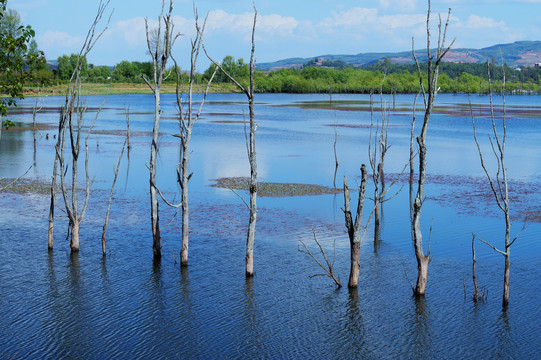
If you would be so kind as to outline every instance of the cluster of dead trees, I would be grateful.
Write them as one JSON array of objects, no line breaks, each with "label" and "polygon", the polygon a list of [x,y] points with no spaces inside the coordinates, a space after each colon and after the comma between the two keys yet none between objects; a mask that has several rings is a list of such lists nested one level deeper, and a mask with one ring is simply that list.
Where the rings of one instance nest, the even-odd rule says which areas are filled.
[{"label": "cluster of dead trees", "polygon": [[[197,109],[193,96],[196,79],[196,67],[202,46],[206,19],[200,24],[197,10],[194,1],[195,35],[191,42],[189,82],[185,94],[181,82],[181,71],[172,53],[175,41],[182,35],[174,31],[173,14],[173,0],[163,1],[156,28],[150,28],[148,19],[145,19],[148,51],[151,57],[153,66],[153,75],[150,79],[143,74],[143,79],[153,93],[155,107],[149,165],[150,207],[154,259],[160,260],[162,245],[160,232],[159,211],[159,197],[169,206],[182,209],[182,234],[180,258],[182,267],[188,266],[188,258],[190,231],[189,226],[189,181],[192,175],[189,168],[191,138],[194,126],[200,116],[206,97],[215,74],[219,70],[232,80],[247,97],[249,109],[249,134],[246,138],[246,143],[251,173],[249,184],[250,200],[246,203],[249,209],[249,222],[246,247],[246,277],[252,277],[254,273],[254,249],[257,213],[257,168],[255,138],[256,128],[254,105],[255,41],[257,14],[254,4],[254,14],[250,63],[250,84],[246,89],[204,50],[206,55],[217,67],[209,80],[201,101]],[[86,56],[106,29],[109,21],[99,33],[95,31],[101,21],[109,1],[99,3],[98,12],[91,26],[83,46],[77,57],[77,63],[70,80],[66,94],[65,104],[61,109],[50,193],[51,197],[50,205],[48,239],[48,248],[53,249],[54,214],[58,182],[56,177],[60,177],[60,191],[63,197],[71,233],[70,247],[72,252],[79,252],[79,229],[87,208],[90,195],[91,181],[88,166],[88,140],[101,108],[98,111],[84,138],[85,191],[82,207],[79,203],[79,158],[81,151],[81,139],[86,106],[81,96],[81,72]],[[173,74],[167,70],[167,64],[171,59],[174,63],[175,74],[177,79],[176,102],[179,119],[179,147],[180,159],[177,169],[177,181],[181,190],[181,202],[177,205],[166,199],[157,185],[157,164],[160,122],[162,113],[161,104],[161,88],[163,81]],[[129,112],[127,138],[116,166],[102,236],[102,252],[106,255],[105,233],[107,228],[111,201],[121,159],[127,142],[129,147]],[[71,171],[71,183],[66,179],[68,171]],[[68,155],[65,150],[67,146],[71,150]]]},{"label": "cluster of dead trees", "polygon": [[[254,6],[249,86],[245,87],[209,55],[203,44],[206,17],[201,25],[194,2],[195,35],[191,42],[189,83],[182,86],[180,69],[171,52],[175,42],[181,35],[175,32],[172,18],[173,0],[163,1],[157,27],[152,30],[146,20],[147,45],[153,66],[153,78],[142,77],[154,95],[154,122],[149,160],[150,212],[154,259],[160,260],[162,247],[159,217],[159,198],[170,207],[181,208],[182,224],[180,263],[182,267],[188,266],[190,230],[189,225],[189,182],[192,175],[189,167],[191,139],[194,127],[200,116],[211,83],[217,71],[221,71],[246,95],[249,111],[249,128],[246,132],[246,144],[250,168],[249,202],[244,201],[249,210],[249,218],[246,242],[245,272],[247,277],[254,276],[254,249],[257,214],[257,190],[258,186],[255,135],[257,127],[254,108],[255,37],[257,11]],[[101,32],[96,31],[109,2],[101,3],[78,57],[78,61],[68,86],[65,102],[60,113],[52,180],[48,238],[48,248],[53,249],[54,210],[59,175],[60,188],[69,222],[71,233],[70,247],[72,252],[79,252],[79,229],[88,205],[91,183],[88,167],[88,139],[99,114],[98,110],[84,137],[84,166],[85,172],[84,201],[80,204],[79,169],[86,105],[81,96],[81,71],[83,60],[106,29],[109,21]],[[417,67],[424,107],[424,115],[420,133],[415,139],[418,146],[414,146],[415,122],[415,102],[410,144],[410,157],[402,172],[410,165],[410,199],[411,233],[417,265],[417,280],[414,287],[410,282],[414,296],[421,297],[425,295],[431,256],[429,243],[425,253],[421,223],[421,212],[425,198],[424,192],[427,172],[427,130],[435,99],[438,93],[438,76],[440,63],[453,44],[445,45],[450,16],[450,8],[445,25],[439,20],[437,50],[432,54],[430,26],[431,9],[429,0],[427,15],[427,81],[425,86],[420,65],[415,56],[415,47],[412,40],[413,54]],[[387,137],[389,117],[382,99],[381,122],[373,123],[373,110],[368,153],[374,186],[373,207],[364,228],[361,221],[365,204],[368,173],[366,165],[362,164],[356,209],[352,210],[348,181],[345,176],[343,184],[345,222],[350,244],[350,271],[348,288],[358,287],[360,266],[360,244],[367,231],[370,220],[374,215],[374,242],[379,239],[382,204],[395,196],[386,196],[398,178],[386,187],[384,171],[385,156],[390,147]],[[181,200],[178,205],[166,199],[158,186],[157,163],[161,110],[161,87],[164,80],[173,74],[166,68],[170,60],[174,61],[177,80],[176,103],[179,119],[179,162],[177,168],[177,180],[181,193]],[[503,134],[499,133],[493,112],[491,146],[498,163],[496,175],[491,175],[485,163],[475,130],[475,123],[472,116],[474,135],[482,165],[498,206],[504,212],[506,225],[505,248],[501,250],[479,238],[505,257],[505,270],[503,304],[507,306],[509,299],[509,282],[510,248],[517,238],[511,240],[507,175],[504,160],[506,132],[504,111]],[[209,80],[198,107],[193,98],[197,62],[202,48],[215,67],[214,73]],[[340,281],[334,271],[334,262],[330,262],[314,232],[314,238],[325,260],[321,263],[304,243],[301,251],[312,257],[324,271],[323,276],[328,276],[340,287]],[[124,148],[129,141],[129,132],[115,170],[102,237],[102,252],[106,254],[105,236],[113,190]],[[472,243],[473,259],[473,275],[476,291],[473,298],[477,299],[477,286],[475,274],[475,249]],[[414,164],[417,155],[418,179],[414,187]],[[338,164],[335,151],[336,169]]]},{"label": "cluster of dead trees", "polygon": [[[435,54],[431,48],[431,4],[429,0],[426,23],[428,60],[426,71],[428,78],[425,85],[420,64],[416,58],[414,42],[412,39],[412,52],[417,68],[417,72],[424,104],[424,113],[420,134],[415,138],[416,106],[418,94],[415,98],[413,109],[413,120],[411,126],[410,151],[409,161],[397,178],[398,179],[409,164],[410,210],[411,233],[417,265],[417,278],[415,286],[410,282],[413,294],[417,297],[425,297],[428,275],[428,267],[431,261],[430,244],[431,226],[426,251],[423,242],[423,234],[421,224],[421,212],[425,198],[424,194],[427,171],[427,148],[426,144],[427,130],[435,99],[439,91],[438,83],[439,67],[442,60],[455,41],[446,46],[446,38],[451,12],[450,8],[444,26],[440,17],[438,39]],[[390,146],[387,139],[388,115],[382,96],[381,101],[381,121],[374,124],[371,94],[371,110],[372,117],[368,150],[374,188],[373,207],[363,230],[362,217],[366,196],[367,173],[365,163],[361,167],[361,178],[358,192],[357,209],[353,218],[350,202],[351,198],[347,178],[344,176],[344,208],[345,222],[350,244],[350,270],[348,288],[357,288],[359,280],[360,258],[360,244],[366,233],[372,216],[374,215],[374,243],[377,247],[380,231],[380,215],[383,203],[395,196],[385,197],[394,182],[386,188],[383,168],[386,154]],[[492,133],[489,137],[491,148],[496,161],[497,174],[491,174],[486,164],[477,136],[474,117],[472,112],[473,133],[482,166],[495,199],[496,203],[503,213],[506,226],[503,251],[481,238],[477,238],[505,257],[502,305],[507,308],[509,300],[510,249],[522,230],[511,240],[511,225],[509,205],[509,193],[505,163],[506,126],[505,101],[505,76],[504,76],[501,94],[503,101],[503,118],[499,129],[495,118],[492,97],[492,89],[490,89],[490,103],[492,127]],[[314,233],[314,239],[325,261],[319,261],[306,244],[301,241],[303,248],[298,250],[312,257],[324,272],[312,276],[326,276],[332,279],[338,287],[342,285],[334,267],[334,261],[330,262],[321,244]],[[475,241],[475,233],[472,242],[472,275],[474,286],[473,300],[477,301],[483,297],[479,292],[476,274]],[[414,182],[416,156],[418,168],[417,185]],[[335,136],[335,179],[338,165],[336,154],[336,133]],[[487,66],[490,84],[490,67]],[[415,147],[414,140],[418,143]]]}]

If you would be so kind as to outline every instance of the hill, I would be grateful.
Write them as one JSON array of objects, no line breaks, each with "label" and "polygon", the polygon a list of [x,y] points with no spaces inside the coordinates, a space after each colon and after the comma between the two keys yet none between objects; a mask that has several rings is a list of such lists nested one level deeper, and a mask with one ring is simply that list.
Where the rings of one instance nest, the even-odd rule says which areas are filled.
[{"label": "hill", "polygon": [[[541,63],[541,41],[520,41],[508,44],[500,44],[480,49],[470,49],[466,48],[458,49],[451,49],[443,60],[447,62],[458,63],[481,63],[485,62],[487,58],[492,61],[495,58],[496,63],[500,63],[500,57],[509,67],[533,66],[537,63]],[[396,53],[361,53],[354,55],[323,55],[311,58],[292,58],[271,62],[257,64],[258,69],[263,70],[275,70],[283,68],[301,67],[309,62],[319,62],[327,60],[347,63],[355,67],[366,66],[382,61],[387,58],[394,64],[408,64],[414,61],[410,50]],[[416,55],[420,61],[427,61],[426,49],[416,51]]]}]

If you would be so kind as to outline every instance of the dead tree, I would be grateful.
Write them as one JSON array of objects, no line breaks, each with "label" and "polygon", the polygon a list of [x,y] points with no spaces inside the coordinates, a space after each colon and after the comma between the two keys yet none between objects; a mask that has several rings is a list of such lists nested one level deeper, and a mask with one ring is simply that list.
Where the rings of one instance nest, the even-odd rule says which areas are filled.
[{"label": "dead tree", "polygon": [[[369,143],[368,149],[369,161],[372,172],[372,178],[374,186],[374,241],[378,242],[379,236],[380,214],[380,206],[384,200],[383,192],[385,191],[384,184],[384,178],[383,168],[385,157],[389,147],[387,140],[389,119],[386,107],[383,102],[382,87],[385,77],[385,75],[380,85],[380,103],[382,119],[380,131],[380,121],[376,119],[376,124],[374,125],[373,93],[370,94],[370,99],[371,121]],[[380,190],[380,182],[382,187]]]},{"label": "dead tree", "polygon": [[505,150],[507,135],[506,124],[505,85],[505,71],[503,71],[503,80],[501,92],[503,103],[503,113],[501,127],[501,136],[496,123],[493,103],[490,70],[487,60],[488,79],[490,102],[492,133],[489,137],[491,148],[497,164],[497,170],[495,175],[491,175],[486,165],[479,142],[476,135],[476,130],[472,107],[470,101],[470,108],[472,119],[473,132],[479,155],[481,164],[486,176],[496,203],[504,215],[506,225],[503,251],[479,237],[479,240],[483,242],[499,253],[503,255],[505,259],[502,304],[504,308],[508,306],[509,300],[510,251],[511,247],[517,239],[524,228],[511,240],[511,223],[509,202],[509,194],[507,174],[507,170],[505,164]]},{"label": "dead tree", "polygon": [[[81,72],[84,60],[97,41],[108,27],[110,16],[102,32],[96,34],[96,29],[102,18],[109,1],[104,3],[100,2],[96,16],[91,26],[84,43],[77,57],[77,62],[69,83],[64,104],[61,109],[59,124],[59,141],[57,142],[55,164],[58,160],[60,177],[60,186],[71,228],[71,236],[70,247],[72,252],[79,252],[79,228],[85,214],[89,202],[91,181],[89,176],[88,161],[89,157],[88,146],[88,139],[105,101],[105,97],[101,106],[98,110],[92,123],[85,137],[85,173],[86,177],[85,196],[81,210],[79,212],[78,189],[78,171],[84,113],[86,113],[86,106],[81,97]],[[66,179],[69,164],[71,169],[71,199],[68,193],[68,187]],[[65,149],[69,139],[70,159],[66,158]],[[52,237],[51,215],[50,213],[49,224],[49,233]],[[49,237],[49,248],[52,248],[52,239]],[[55,207],[52,198],[51,208]],[[55,170],[53,181],[57,175]]]},{"label": "dead tree", "polygon": [[50,190],[50,202],[48,222],[48,249],[51,250],[53,249],[54,237],[54,214],[56,198],[57,189],[58,157],[60,152],[61,140],[62,131],[64,126],[63,123],[63,111],[61,110],[60,114],[57,141],[55,145],[55,157],[54,161],[53,168],[52,180]]},{"label": "dead tree", "polygon": [[333,186],[336,190],[336,178],[339,165],[337,154],[337,146],[338,136],[336,118],[336,113],[335,115],[334,134],[334,144],[333,144],[335,163],[335,168],[333,180]]},{"label": "dead tree", "polygon": [[310,275],[309,277],[312,278],[320,276],[325,276],[330,278],[335,284],[339,289],[342,285],[339,278],[339,275],[336,273],[334,268],[335,252],[333,254],[333,259],[332,264],[329,260],[321,244],[318,240],[316,234],[314,229],[313,231],[314,239],[326,263],[323,263],[317,259],[315,255],[311,251],[307,245],[301,240],[298,241],[303,245],[304,249],[298,247],[298,251],[306,254],[312,258],[319,266],[324,272],[319,274]]},{"label": "dead tree", "polygon": [[[36,132],[38,131],[36,123],[36,120],[37,114],[43,107],[42,101],[40,97],[38,97],[36,100],[35,104],[32,109],[33,119],[33,135],[34,155],[34,165],[36,165],[36,143],[37,141],[36,136]],[[38,96],[39,96],[39,92],[38,91]]]},{"label": "dead tree", "polygon": [[[350,274],[348,284],[348,288],[355,288],[358,284],[360,265],[360,247],[361,241],[365,234],[367,227],[365,227],[364,232],[361,234],[362,213],[363,211],[366,187],[367,179],[367,173],[365,164],[362,164],[361,169],[361,182],[359,186],[359,192],[355,219],[352,217],[350,201],[351,201],[349,189],[346,176],[344,176],[344,207],[345,223],[348,233],[350,244]],[[367,222],[368,225],[370,219]]]},{"label": "dead tree", "polygon": [[380,234],[380,223],[383,212],[383,204],[396,196],[402,189],[401,187],[394,195],[387,197],[388,193],[405,171],[407,164],[404,167],[401,173],[386,187],[385,182],[384,165],[386,155],[391,146],[388,142],[389,112],[388,105],[384,103],[382,90],[383,80],[380,86],[381,116],[381,124],[378,119],[374,125],[374,112],[373,108],[372,93],[370,97],[371,123],[370,130],[368,152],[370,166],[372,170],[372,178],[374,186],[374,197],[371,199],[374,203],[374,242],[377,246]]},{"label": "dead tree", "polygon": [[196,66],[202,43],[207,17],[201,27],[198,20],[198,13],[194,3],[194,12],[196,33],[195,38],[191,40],[190,75],[186,97],[184,101],[181,92],[181,73],[177,62],[173,56],[172,58],[175,64],[175,70],[177,78],[176,95],[176,101],[179,113],[179,126],[180,134],[177,136],[181,139],[180,150],[180,159],[177,168],[177,181],[181,189],[181,204],[177,205],[173,204],[165,199],[162,193],[158,190],[161,197],[170,207],[182,207],[182,243],[180,255],[181,263],[182,267],[188,266],[189,240],[189,200],[188,184],[192,175],[189,171],[190,149],[190,143],[194,125],[198,121],[210,87],[217,70],[217,67],[208,82],[202,99],[198,108],[197,113],[193,113],[195,104],[193,98],[194,86],[196,82]]},{"label": "dead tree", "polygon": [[255,62],[255,33],[257,17],[257,10],[254,4],[254,17],[252,31],[252,42],[250,64],[249,87],[245,88],[234,78],[217,62],[210,57],[204,48],[207,57],[247,96],[249,108],[249,122],[250,126],[249,137],[246,141],[251,176],[249,181],[250,203],[249,208],[250,212],[245,261],[246,267],[246,277],[252,277],[254,273],[254,251],[255,235],[257,215],[257,207],[256,203],[257,197],[257,164],[256,157],[255,136],[257,125],[255,121],[254,82]]},{"label": "dead tree", "polygon": [[162,0],[162,9],[158,21],[157,28],[152,31],[149,28],[148,18],[145,18],[146,37],[148,50],[152,59],[153,69],[153,77],[152,81],[143,74],[142,78],[151,90],[153,94],[155,102],[154,120],[153,133],[151,145],[149,169],[149,174],[151,210],[151,223],[153,239],[153,255],[155,259],[161,258],[161,240],[159,222],[159,208],[156,185],[156,165],[158,151],[159,129],[160,121],[162,112],[161,107],[161,87],[163,82],[167,77],[166,72],[166,68],[168,60],[171,55],[171,50],[175,41],[180,34],[173,35],[174,27],[172,20],[173,1],[170,0],[168,12],[164,16],[165,4],[165,0]]},{"label": "dead tree", "polygon": [[424,99],[424,103],[425,109],[421,132],[417,138],[419,161],[419,175],[417,190],[413,206],[412,229],[413,240],[417,264],[418,274],[416,286],[414,292],[414,296],[424,296],[426,287],[428,272],[428,266],[430,262],[430,250],[425,254],[423,248],[421,225],[421,211],[424,200],[424,190],[426,175],[426,168],[427,164],[426,157],[427,152],[426,141],[427,129],[435,98],[439,90],[438,83],[439,66],[441,61],[453,44],[454,39],[449,46],[445,45],[451,10],[449,9],[445,26],[443,30],[440,16],[438,43],[436,56],[435,60],[431,50],[431,42],[430,25],[431,7],[430,0],[428,0],[427,22],[427,49],[428,61],[427,65],[428,85],[428,89],[425,89],[420,65],[415,54],[415,48],[413,38],[412,41],[412,53],[417,67],[420,84]]},{"label": "dead tree", "polygon": [[111,203],[113,195],[114,188],[117,180],[118,174],[119,169],[125,148],[128,141],[128,136],[127,136],[122,148],[116,167],[113,167],[114,176],[113,181],[111,187],[105,219],[103,227],[101,240],[102,248],[102,254],[105,258],[106,254],[106,231],[108,226],[109,220],[110,211]]}]

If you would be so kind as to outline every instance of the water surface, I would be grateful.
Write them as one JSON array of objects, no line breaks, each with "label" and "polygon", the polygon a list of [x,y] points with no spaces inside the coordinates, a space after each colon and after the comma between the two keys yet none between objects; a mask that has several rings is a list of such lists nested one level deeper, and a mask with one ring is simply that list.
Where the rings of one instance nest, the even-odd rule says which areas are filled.
[{"label": "water surface", "polygon": [[[255,278],[247,282],[244,277],[244,250],[249,210],[231,190],[212,187],[215,178],[249,176],[243,123],[248,111],[244,96],[236,94],[211,94],[193,133],[191,161],[193,176],[190,185],[191,217],[190,268],[179,268],[180,220],[176,210],[160,204],[160,218],[163,229],[163,260],[157,263],[152,260],[147,167],[152,127],[153,98],[149,95],[113,95],[108,97],[89,142],[91,175],[94,179],[88,212],[81,228],[81,253],[71,256],[66,236],[67,224],[61,197],[57,203],[54,251],[46,252],[48,203],[47,195],[0,193],[0,357],[11,358],[381,358],[536,358],[541,355],[540,304],[541,251],[539,213],[541,162],[541,96],[508,97],[506,164],[511,181],[513,233],[517,233],[526,219],[529,225],[512,248],[511,299],[508,311],[500,309],[504,258],[483,244],[477,243],[478,281],[488,292],[487,302],[475,304],[471,301],[471,245],[472,231],[501,247],[505,227],[502,215],[490,196],[473,139],[469,103],[471,99],[482,147],[490,159],[487,135],[491,128],[488,97],[440,95],[428,131],[428,182],[423,210],[423,228],[426,240],[432,223],[431,250],[434,257],[430,266],[427,296],[422,300],[413,299],[403,268],[413,280],[416,267],[409,230],[408,187],[406,180],[397,181],[396,190],[405,184],[404,190],[384,205],[382,235],[376,247],[370,227],[361,247],[361,272],[358,290],[336,289],[327,277],[308,278],[320,271],[312,260],[296,250],[301,239],[314,249],[313,229],[330,256],[334,253],[336,268],[345,284],[348,273],[348,242],[342,212],[343,196],[260,197],[255,254]],[[256,97],[258,170],[261,180],[334,186],[334,139],[337,129],[338,186],[345,174],[354,188],[361,163],[368,163],[368,145],[371,119],[381,122],[380,103],[371,117],[368,95],[332,95],[305,95],[263,94]],[[51,180],[55,127],[63,97],[47,97],[36,121],[42,126],[34,152],[32,131],[3,131],[0,143],[0,177],[16,178],[33,165],[25,179],[46,183]],[[384,165],[390,179],[400,172],[408,159],[413,96],[383,97],[389,110],[389,151]],[[179,132],[173,95],[164,95],[157,184],[170,199],[179,199],[175,170],[179,156],[178,139],[171,135]],[[127,107],[130,113],[131,151],[122,161],[114,197],[107,239],[108,257],[102,260],[100,239],[114,165],[123,146]],[[9,115],[15,122],[30,123],[34,99],[26,99]],[[89,125],[103,97],[87,97]]]}]

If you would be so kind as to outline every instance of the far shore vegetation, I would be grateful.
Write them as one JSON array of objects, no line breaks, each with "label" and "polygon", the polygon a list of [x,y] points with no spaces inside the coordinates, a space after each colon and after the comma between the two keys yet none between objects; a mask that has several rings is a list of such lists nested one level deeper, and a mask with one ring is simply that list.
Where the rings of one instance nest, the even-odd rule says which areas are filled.
[{"label": "far shore vegetation", "polygon": [[[310,61],[301,68],[287,68],[268,71],[257,71],[255,75],[255,91],[261,93],[326,93],[330,94],[355,93],[418,93],[420,89],[415,64],[398,65],[392,63],[387,59],[365,67],[354,67],[344,62],[318,59]],[[150,62],[122,61],[113,67],[85,64],[82,73],[83,82],[82,95],[117,94],[145,94],[150,92],[142,79],[142,75],[151,76],[152,68]],[[442,63],[438,84],[442,93],[484,94],[488,93],[487,64],[461,63]],[[63,95],[76,61],[76,54],[59,56],[55,66],[43,66],[35,70],[34,82],[25,88],[25,96],[48,95]],[[514,94],[541,94],[541,69],[537,67],[528,67],[512,68],[505,65],[499,66],[493,58],[488,64],[492,74],[493,87],[498,87],[504,70],[506,77],[506,92]],[[222,67],[242,83],[248,83],[249,68],[243,59],[236,60],[231,56],[226,56],[222,61]],[[223,73],[218,71],[209,92],[222,93],[231,93],[239,91]],[[214,71],[214,64],[197,76],[195,92],[203,92],[206,82]],[[171,76],[164,83],[162,93],[175,93],[175,76]],[[184,73],[184,83],[188,84],[188,75]]]}]

